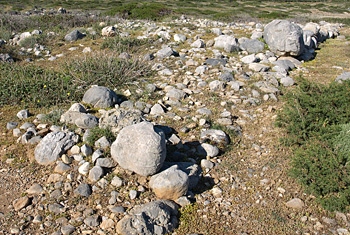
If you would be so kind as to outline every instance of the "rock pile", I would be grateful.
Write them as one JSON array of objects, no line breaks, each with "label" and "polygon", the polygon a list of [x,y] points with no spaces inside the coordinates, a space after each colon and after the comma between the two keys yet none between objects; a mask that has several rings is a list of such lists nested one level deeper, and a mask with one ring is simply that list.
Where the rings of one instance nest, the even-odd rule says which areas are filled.
[{"label": "rock pile", "polygon": [[[105,234],[117,232],[121,234],[169,234],[178,224],[178,208],[189,204],[195,200],[194,191],[203,175],[211,180],[210,172],[220,161],[220,152],[234,141],[231,137],[244,135],[244,126],[256,119],[256,114],[249,111],[247,107],[255,107],[264,102],[277,101],[281,86],[294,86],[294,81],[289,71],[302,68],[301,61],[311,59],[318,44],[328,38],[337,37],[340,25],[324,23],[309,23],[303,26],[283,20],[275,20],[265,26],[259,23],[241,24],[232,23],[226,24],[219,22],[200,19],[186,19],[186,24],[192,24],[196,30],[190,30],[184,26],[181,32],[176,33],[170,27],[142,21],[123,21],[113,26],[107,26],[102,29],[102,36],[111,37],[125,33],[126,29],[142,28],[142,39],[157,35],[160,46],[146,55],[158,75],[155,83],[146,84],[142,89],[146,92],[159,94],[162,98],[156,101],[124,101],[113,91],[106,87],[94,86],[87,90],[81,103],[73,104],[60,118],[61,126],[49,126],[39,113],[33,122],[26,122],[17,127],[19,123],[11,122],[7,124],[7,129],[12,131],[21,144],[36,144],[34,155],[36,162],[44,167],[54,166],[54,171],[40,184],[34,184],[28,187],[28,196],[20,198],[13,203],[13,208],[31,217],[30,222],[39,225],[41,232],[52,226],[56,229],[54,234],[91,233]],[[111,143],[105,135],[90,146],[86,141],[92,129],[98,127],[110,129],[117,139]],[[211,189],[210,194],[224,207],[228,202],[223,197],[224,192],[219,186],[220,179],[213,179],[213,184],[199,185]],[[68,41],[79,40],[84,35],[76,30],[64,37]],[[19,44],[22,39],[34,33],[23,33],[14,37],[10,43]],[[200,96],[207,96],[213,98],[216,106],[205,105]],[[165,120],[184,124],[177,130],[168,127]],[[79,204],[80,198],[97,198],[91,205]],[[24,110],[17,113],[21,122],[28,120],[28,112]],[[252,37],[235,37],[236,29],[243,30]],[[58,219],[44,218],[42,214],[63,215]],[[230,131],[231,136],[223,131],[213,127],[214,123]],[[101,200],[97,195],[105,195],[107,191],[111,194],[108,200]],[[85,105],[99,109],[98,113],[91,113]],[[200,196],[205,204],[210,204],[205,195]],[[261,153],[263,147],[255,145],[257,152]],[[184,20],[178,19],[171,23],[182,24]],[[206,32],[212,38],[205,41]],[[74,130],[69,129],[64,125],[72,125]],[[136,208],[135,201],[142,205]],[[343,75],[337,80],[345,80]]]}]

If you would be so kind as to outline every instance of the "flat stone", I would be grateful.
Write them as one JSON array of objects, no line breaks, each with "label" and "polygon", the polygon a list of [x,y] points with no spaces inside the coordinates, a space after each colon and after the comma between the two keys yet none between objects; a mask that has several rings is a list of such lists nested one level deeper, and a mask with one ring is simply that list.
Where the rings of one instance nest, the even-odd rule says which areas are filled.
[{"label": "flat stone", "polygon": [[297,209],[302,209],[304,207],[304,203],[301,199],[297,198],[294,198],[285,203],[286,206],[290,208]]},{"label": "flat stone", "polygon": [[13,202],[13,206],[16,212],[17,211],[18,211],[22,209],[31,204],[31,201],[29,197],[25,196],[17,199]]}]

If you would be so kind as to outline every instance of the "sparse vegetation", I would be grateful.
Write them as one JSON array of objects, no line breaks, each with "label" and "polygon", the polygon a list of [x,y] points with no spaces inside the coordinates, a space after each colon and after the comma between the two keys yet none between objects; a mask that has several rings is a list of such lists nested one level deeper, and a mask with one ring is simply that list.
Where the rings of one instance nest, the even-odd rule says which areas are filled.
[{"label": "sparse vegetation", "polygon": [[91,146],[94,146],[95,142],[100,138],[104,136],[105,136],[110,143],[113,143],[116,138],[110,129],[106,128],[102,128],[96,127],[92,129],[91,129],[90,133],[87,139],[87,143]]}]

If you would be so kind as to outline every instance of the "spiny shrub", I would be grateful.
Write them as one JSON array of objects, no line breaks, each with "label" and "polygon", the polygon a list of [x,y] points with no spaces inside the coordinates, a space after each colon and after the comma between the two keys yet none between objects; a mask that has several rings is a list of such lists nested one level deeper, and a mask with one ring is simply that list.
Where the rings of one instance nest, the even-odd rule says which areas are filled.
[{"label": "spiny shrub", "polygon": [[106,54],[101,52],[91,55],[85,57],[72,60],[66,63],[65,70],[68,75],[74,79],[74,83],[78,85],[81,88],[85,89],[93,84],[102,86],[106,86],[112,89],[125,85],[130,85],[134,81],[142,77],[150,76],[151,70],[148,64],[141,60],[136,59],[134,60],[130,60],[118,59],[115,54]]},{"label": "spiny shrub", "polygon": [[350,145],[350,110],[349,106],[350,98],[348,95],[350,90],[350,83],[346,82],[342,84],[334,83],[328,86],[319,85],[309,82],[304,79],[299,79],[300,84],[298,89],[287,92],[285,98],[286,104],[283,110],[278,114],[277,125],[284,128],[287,132],[287,136],[282,142],[294,148],[294,152],[292,158],[291,173],[305,188],[307,192],[314,194],[319,202],[325,209],[333,211],[335,210],[344,211],[350,209],[350,159],[349,155]]}]

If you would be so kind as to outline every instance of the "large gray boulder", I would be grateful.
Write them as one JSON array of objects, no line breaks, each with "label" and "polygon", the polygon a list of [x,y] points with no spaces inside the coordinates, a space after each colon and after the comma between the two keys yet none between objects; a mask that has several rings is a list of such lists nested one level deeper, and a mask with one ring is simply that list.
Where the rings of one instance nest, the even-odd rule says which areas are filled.
[{"label": "large gray boulder", "polygon": [[96,108],[106,108],[113,107],[116,103],[120,103],[121,100],[116,93],[112,90],[106,87],[102,86],[92,86],[91,88],[86,91],[83,97],[83,102],[87,104],[89,104]]},{"label": "large gray boulder", "polygon": [[189,182],[189,178],[186,173],[179,169],[177,165],[175,165],[157,174],[152,176],[150,179],[149,185],[152,190],[158,198],[163,199],[175,200],[184,195],[185,195],[188,189]]},{"label": "large gray boulder", "polygon": [[166,141],[164,133],[159,129],[155,127],[152,123],[146,122],[142,122],[124,128],[121,130],[111,147],[111,154],[113,159],[123,168],[134,172],[140,175],[146,176],[153,175],[159,171],[162,166],[166,156]]},{"label": "large gray boulder", "polygon": [[160,200],[141,205],[134,208],[130,210],[128,215],[127,215],[117,223],[117,226],[116,230],[118,234],[125,235],[135,234],[142,235],[157,235],[170,234],[178,225],[178,221],[177,217],[178,213],[178,206],[174,202],[166,200]]},{"label": "large gray boulder", "polygon": [[123,129],[124,127],[139,123],[143,121],[142,113],[140,110],[136,109],[131,109],[119,108],[117,109],[113,109],[103,112],[99,120],[99,127],[102,128],[110,128],[110,129],[116,136],[119,132],[119,131]]},{"label": "large gray boulder", "polygon": [[61,156],[74,145],[78,142],[78,136],[71,132],[51,132],[44,137],[36,147],[34,152],[35,158],[35,159],[39,164],[44,165],[48,165],[55,162]]},{"label": "large gray boulder", "polygon": [[214,46],[215,48],[219,48],[223,49],[227,52],[229,53],[234,51],[238,51],[240,50],[239,46],[238,41],[235,37],[227,35],[220,35],[214,39],[215,41]]},{"label": "large gray boulder", "polygon": [[278,55],[285,55],[298,56],[302,54],[304,50],[303,31],[301,27],[296,24],[286,20],[274,20],[266,25],[264,31],[264,39],[268,46],[270,50]]}]

